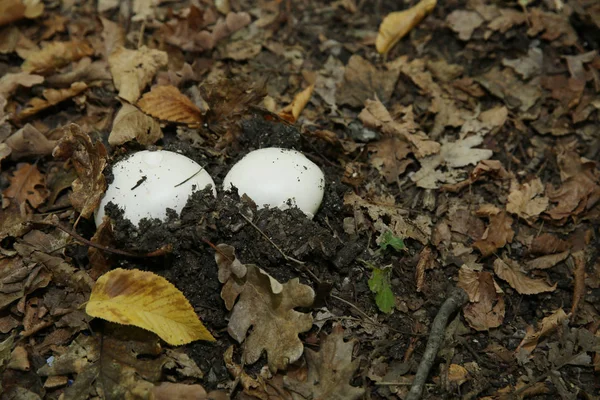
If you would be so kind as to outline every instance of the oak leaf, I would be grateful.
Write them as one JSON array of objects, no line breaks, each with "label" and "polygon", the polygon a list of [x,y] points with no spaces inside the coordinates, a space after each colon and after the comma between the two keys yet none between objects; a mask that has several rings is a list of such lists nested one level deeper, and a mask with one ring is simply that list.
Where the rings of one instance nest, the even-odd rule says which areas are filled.
[{"label": "oak leaf", "polygon": [[505,308],[504,295],[501,289],[495,282],[491,273],[478,271],[472,269],[466,266],[462,266],[459,272],[459,280],[457,286],[463,288],[469,296],[470,303],[465,306],[463,310],[465,318],[472,328],[479,331],[485,331],[499,326],[503,321],[505,313]]},{"label": "oak leaf", "polygon": [[45,202],[50,193],[46,188],[43,175],[39,171],[36,165],[28,164],[21,164],[9,180],[10,184],[8,188],[3,191],[3,194],[6,198],[11,199],[18,204],[23,204],[27,202],[34,208],[36,208]]},{"label": "oak leaf", "polygon": [[293,123],[297,121],[301,113],[309,102],[313,92],[315,85],[313,84],[297,94],[289,105],[285,107],[279,112],[279,116],[284,119],[288,121]]},{"label": "oak leaf", "polygon": [[89,218],[98,206],[107,188],[106,180],[103,174],[107,161],[107,153],[104,145],[100,142],[92,143],[90,136],[82,131],[81,127],[75,124],[70,124],[59,129],[61,130],[62,136],[57,145],[53,151],[53,157],[58,158],[69,159],[73,165],[77,173],[78,178],[72,182],[73,191],[69,196],[72,206],[85,218]]},{"label": "oak leaf", "polygon": [[78,95],[87,89],[87,85],[82,82],[74,82],[69,88],[63,89],[45,89],[43,92],[43,98],[32,98],[25,107],[16,117],[17,120],[22,120],[38,113],[39,112]]},{"label": "oak leaf", "polygon": [[[275,372],[298,360],[305,349],[297,334],[307,331],[312,327],[312,315],[293,310],[298,307],[307,307],[313,304],[315,294],[311,287],[301,284],[297,278],[282,284],[256,265],[239,263],[235,257],[232,246],[219,245],[216,258],[219,269],[219,279],[226,282],[221,294],[228,307],[233,306],[228,327],[229,334],[240,343],[246,341],[244,348],[244,358],[247,364],[254,364],[266,351],[269,368]],[[234,285],[228,286],[228,281],[236,281]],[[247,334],[251,326],[253,330]],[[233,304],[237,297],[237,303]]]},{"label": "oak leaf", "polygon": [[512,228],[513,220],[506,212],[502,211],[489,216],[489,224],[481,239],[472,244],[476,248],[482,253],[483,256],[487,256],[492,254],[497,250],[512,242],[515,234]]},{"label": "oak leaf", "polygon": [[94,50],[87,41],[76,40],[65,42],[52,42],[43,46],[41,50],[29,53],[22,65],[22,70],[28,72],[45,74],[53,72],[53,71],[80,59],[84,57],[94,55]]},{"label": "oak leaf", "polygon": [[196,340],[203,340],[214,341],[215,339],[200,321],[189,302],[181,292],[172,284],[165,279],[150,272],[138,270],[125,270],[119,268],[102,275],[96,282],[86,307],[86,312],[91,316],[122,324],[133,325],[153,332],[168,343],[172,345],[180,345],[189,343]]},{"label": "oak leaf", "polygon": [[362,398],[365,392],[363,388],[353,387],[350,383],[359,365],[360,359],[351,360],[357,340],[344,341],[344,331],[341,325],[337,324],[333,326],[332,333],[323,338],[319,353],[306,348],[305,354],[308,370],[306,375],[284,376],[284,386],[291,391],[294,399],[308,399],[351,400]]},{"label": "oak leaf", "polygon": [[546,292],[551,292],[555,290],[558,284],[551,286],[543,280],[530,278],[520,270],[519,265],[514,261],[505,257],[504,259],[497,258],[494,262],[494,271],[497,276],[509,283],[511,287],[521,294],[530,295]]},{"label": "oak leaf", "polygon": [[534,178],[530,183],[519,184],[515,181],[512,182],[511,187],[511,191],[508,197],[508,202],[506,208],[509,213],[515,214],[524,219],[531,222],[535,220],[539,215],[546,210],[549,204],[549,199],[543,195],[544,189],[540,178]]},{"label": "oak leaf", "polygon": [[161,120],[186,124],[191,127],[199,127],[202,120],[202,112],[190,99],[179,91],[176,87],[168,85],[169,86],[157,86],[143,96],[137,104],[143,112]]},{"label": "oak leaf", "polygon": [[115,86],[119,92],[119,96],[131,103],[135,103],[140,96],[142,91],[152,80],[158,69],[167,65],[168,59],[168,53],[154,49],[150,49],[143,46],[136,50],[131,50],[120,47],[113,51],[108,58],[109,67],[114,81]]},{"label": "oak leaf", "polygon": [[380,26],[378,35],[376,39],[376,49],[381,54],[387,53],[398,41],[408,33],[426,17],[433,10],[437,3],[437,0],[422,0],[414,6],[406,10],[397,12],[392,12],[385,17]]},{"label": "oak leaf", "polygon": [[134,140],[143,145],[151,145],[163,137],[159,123],[151,117],[146,115],[130,104],[124,103],[114,119],[113,123],[113,127],[108,139],[109,144],[113,146],[117,145],[121,145],[127,142]]}]

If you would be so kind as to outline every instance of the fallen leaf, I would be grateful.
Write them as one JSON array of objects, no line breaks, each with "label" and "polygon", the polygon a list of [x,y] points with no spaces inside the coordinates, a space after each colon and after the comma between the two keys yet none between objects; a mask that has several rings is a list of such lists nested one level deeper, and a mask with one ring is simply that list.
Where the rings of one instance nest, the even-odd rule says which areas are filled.
[{"label": "fallen leaf", "polygon": [[449,26],[454,32],[458,33],[459,39],[463,41],[467,41],[471,39],[473,32],[483,24],[484,20],[477,12],[464,10],[454,10],[446,17],[446,21]]},{"label": "fallen leaf", "polygon": [[147,48],[145,45],[136,50],[130,50],[123,47],[117,47],[108,57],[109,68],[113,78],[115,86],[119,92],[119,96],[131,103],[135,103],[140,96],[142,91],[152,80],[158,69],[167,65],[168,61],[168,56],[166,52]]},{"label": "fallen leaf", "polygon": [[17,120],[22,120],[32,116],[46,109],[78,95],[88,88],[86,84],[82,82],[75,82],[67,89],[45,89],[42,94],[44,98],[32,98],[25,107],[16,117]]},{"label": "fallen leaf", "polygon": [[527,32],[528,36],[536,36],[542,33],[541,38],[550,42],[554,46],[559,46],[566,47],[575,45],[578,41],[578,34],[573,28],[568,17],[562,13],[558,13],[543,11],[537,7],[530,10],[528,21],[530,22],[530,26]]},{"label": "fallen leaf", "polygon": [[388,314],[392,312],[395,306],[395,298],[391,289],[390,278],[391,269],[389,267],[381,268],[373,267],[371,275],[368,281],[368,285],[371,292],[375,294],[376,303],[380,311]]},{"label": "fallen leaf", "polygon": [[23,163],[19,165],[13,176],[9,178],[10,186],[2,192],[5,197],[12,200],[17,204],[23,204],[27,202],[35,209],[45,202],[49,195],[45,185],[44,177],[39,171],[36,165]]},{"label": "fallen leaf", "polygon": [[537,47],[530,47],[526,56],[515,59],[503,59],[502,64],[511,68],[524,79],[526,80],[539,75],[542,71],[544,58],[543,55],[543,51]]},{"label": "fallen leaf", "polygon": [[127,103],[123,103],[122,107],[114,118],[112,130],[107,140],[111,146],[121,145],[127,142],[135,140],[142,145],[152,145],[164,136],[158,123],[151,117],[146,115],[133,106]]},{"label": "fallen leaf", "polygon": [[85,57],[77,62],[73,63],[70,67],[66,67],[67,71],[47,77],[46,82],[51,85],[58,86],[67,86],[79,81],[85,81],[92,87],[95,82],[102,81],[111,81],[112,78],[108,70],[106,61],[101,60],[92,62],[91,58]]},{"label": "fallen leaf", "polygon": [[448,381],[455,384],[455,385],[459,386],[465,383],[468,379],[469,373],[466,368],[460,365],[456,364],[451,364],[448,369]]},{"label": "fallen leaf", "polygon": [[53,151],[53,158],[69,159],[73,165],[77,173],[78,178],[72,182],[73,191],[69,196],[72,206],[85,218],[89,218],[97,208],[107,188],[106,180],[103,171],[107,162],[107,154],[104,145],[100,142],[92,143],[90,136],[82,131],[81,127],[75,124],[70,124],[59,129],[61,138]]},{"label": "fallen leaf", "polygon": [[388,53],[398,41],[408,33],[426,17],[433,10],[437,3],[437,0],[422,0],[414,6],[406,10],[397,12],[393,12],[387,15],[383,20],[379,28],[379,32],[376,41],[376,49],[381,54]]},{"label": "fallen leaf", "polygon": [[29,87],[39,84],[43,83],[44,77],[40,75],[31,74],[28,72],[21,72],[17,73],[7,73],[3,75],[0,79],[0,96],[7,98],[20,86]]},{"label": "fallen leaf", "polygon": [[542,321],[538,323],[538,330],[534,330],[532,326],[528,326],[525,336],[517,348],[515,352],[522,350],[529,354],[535,349],[540,338],[550,333],[559,326],[562,322],[568,318],[567,314],[561,308],[556,310],[550,315],[542,319]]},{"label": "fallen leaf", "polygon": [[175,86],[156,86],[142,97],[137,104],[143,112],[161,120],[166,121],[186,124],[192,128],[199,127],[202,121],[202,112],[188,97],[184,95]]},{"label": "fallen leaf", "polygon": [[229,295],[222,291],[221,297],[230,299],[229,306],[237,299],[229,319],[228,331],[231,336],[240,343],[246,341],[244,348],[244,359],[247,364],[253,364],[266,352],[270,370],[274,372],[280,369],[286,369],[288,365],[298,360],[305,349],[297,334],[310,330],[313,320],[312,315],[295,311],[296,307],[307,307],[313,304],[315,293],[309,286],[301,284],[297,277],[283,284],[280,283],[264,271],[253,264],[244,265],[236,261],[232,246],[221,246],[215,257],[219,267],[219,278],[227,283],[232,280],[236,281],[234,293]]},{"label": "fallen leaf", "polygon": [[21,67],[23,71],[34,73],[48,74],[74,61],[76,61],[84,57],[93,55],[94,50],[86,41],[76,40],[65,42],[53,42],[43,45],[41,50],[29,53],[26,58]]},{"label": "fallen leaf", "polygon": [[531,295],[546,292],[551,292],[555,290],[557,286],[557,284],[550,286],[543,280],[530,278],[521,271],[517,262],[506,257],[503,259],[498,258],[494,262],[494,273],[500,278],[508,282],[510,286],[516,290],[520,294]]},{"label": "fallen leaf", "polygon": [[174,399],[183,400],[208,400],[207,393],[205,389],[199,384],[192,385],[180,383],[162,382],[161,383],[153,387],[152,392],[155,400],[170,400]]},{"label": "fallen leaf", "polygon": [[578,309],[581,300],[585,298],[586,288],[585,280],[586,278],[586,254],[585,250],[580,250],[575,252],[571,255],[572,273],[574,279],[573,296],[572,304],[570,312],[572,320],[574,318]]},{"label": "fallen leaf", "polygon": [[506,209],[510,213],[515,214],[527,221],[531,222],[535,221],[540,214],[546,210],[549,204],[549,199],[543,195],[544,191],[544,188],[540,178],[536,178],[528,183],[520,184],[516,181],[512,181]]},{"label": "fallen leaf", "polygon": [[162,339],[172,345],[181,345],[197,340],[215,341],[214,337],[210,333],[202,324],[186,298],[177,288],[165,279],[150,272],[138,270],[125,270],[118,268],[103,275],[96,282],[86,306],[86,312],[91,316],[122,324],[137,326],[155,333]]},{"label": "fallen leaf", "polygon": [[32,263],[27,264],[20,258],[4,258],[0,260],[0,311],[14,302],[40,288],[46,287],[50,283],[51,275],[43,266]]},{"label": "fallen leaf", "polygon": [[57,142],[56,140],[50,140],[36,129],[34,126],[28,123],[4,141],[11,150],[11,158],[14,160],[34,156],[43,156],[52,154],[52,152]]},{"label": "fallen leaf", "polygon": [[372,153],[369,158],[371,165],[376,168],[385,179],[389,183],[397,182],[398,178],[406,171],[407,167],[414,162],[406,157],[412,152],[409,145],[406,141],[392,136],[391,138],[384,138],[368,146],[370,152]]},{"label": "fallen leaf", "polygon": [[313,92],[316,85],[312,84],[302,91],[295,96],[293,101],[289,105],[285,107],[280,111],[278,115],[282,118],[292,123],[297,121],[301,113],[309,102]]},{"label": "fallen leaf", "polygon": [[552,267],[560,262],[565,260],[569,256],[570,252],[568,250],[563,252],[554,254],[545,255],[532,260],[527,262],[526,265],[526,270],[541,269],[547,269]]},{"label": "fallen leaf", "polygon": [[417,264],[415,272],[416,291],[421,293],[426,283],[426,270],[435,268],[435,258],[432,251],[430,247],[424,247],[419,256],[419,260]]},{"label": "fallen leaf", "polygon": [[106,61],[115,49],[125,46],[125,29],[119,24],[103,17],[99,17],[103,28],[101,35],[104,43],[104,58]]},{"label": "fallen leaf", "polygon": [[542,96],[542,90],[539,84],[535,85],[530,83],[526,83],[517,78],[510,68],[505,68],[501,70],[496,67],[479,77],[474,79],[489,91],[493,95],[503,100],[508,108],[512,110],[516,109],[522,112],[525,112],[532,108]]},{"label": "fallen leaf", "polygon": [[470,302],[462,309],[466,320],[472,328],[478,331],[485,331],[500,326],[504,320],[505,310],[504,294],[500,288],[495,282],[492,274],[488,272],[482,272],[474,270],[466,266],[462,266],[459,272],[459,277],[457,286],[465,290],[469,296]]},{"label": "fallen leaf", "polygon": [[391,97],[400,73],[399,68],[393,68],[383,71],[377,69],[367,60],[357,55],[352,55],[349,60],[345,68],[343,80],[339,88],[336,92],[336,99],[338,104],[346,104],[355,107],[362,107],[366,100],[376,97],[386,103]]},{"label": "fallen leaf", "polygon": [[320,351],[316,352],[307,348],[305,354],[308,371],[306,375],[289,377],[284,377],[284,386],[292,392],[295,400],[304,399],[355,400],[361,398],[365,392],[364,388],[353,387],[350,383],[359,365],[360,359],[351,360],[356,340],[344,341],[344,331],[340,324],[334,324],[332,332],[322,340]]},{"label": "fallen leaf", "polygon": [[543,233],[533,239],[530,248],[531,253],[536,254],[540,254],[544,255],[564,252],[564,251],[569,249],[570,245],[567,241],[563,240],[552,234],[548,233]]},{"label": "fallen leaf", "polygon": [[492,254],[497,250],[504,247],[507,243],[511,243],[515,234],[512,228],[513,219],[505,212],[503,211],[489,217],[489,224],[484,234],[481,239],[476,241],[473,246],[481,252],[483,256],[488,256]]},{"label": "fallen leaf", "polygon": [[25,18],[30,19],[34,19],[42,15],[44,11],[44,5],[42,1],[38,0],[3,0],[0,4],[0,26]]}]

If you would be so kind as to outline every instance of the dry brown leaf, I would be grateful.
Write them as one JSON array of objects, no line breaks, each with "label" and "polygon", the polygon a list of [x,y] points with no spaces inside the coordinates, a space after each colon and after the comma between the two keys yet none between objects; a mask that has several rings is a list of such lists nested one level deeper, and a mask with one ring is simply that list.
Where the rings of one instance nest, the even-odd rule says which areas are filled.
[{"label": "dry brown leaf", "polygon": [[107,154],[104,146],[100,141],[93,144],[91,139],[77,124],[70,124],[61,128],[61,138],[53,152],[53,157],[57,158],[68,159],[73,165],[77,173],[78,177],[72,184],[73,192],[68,196],[74,208],[85,218],[89,218],[98,206],[107,186],[103,171],[107,162]]},{"label": "dry brown leaf", "polygon": [[102,33],[102,37],[104,44],[104,59],[107,60],[114,50],[125,45],[125,29],[119,24],[100,16],[100,20],[103,28]]},{"label": "dry brown leaf", "polygon": [[521,271],[517,262],[506,257],[502,259],[499,258],[494,261],[494,271],[497,276],[505,281],[520,294],[531,295],[546,292],[551,292],[555,290],[557,286],[557,284],[550,286],[543,280],[530,278]]},{"label": "dry brown leaf", "polygon": [[29,53],[26,58],[21,67],[23,71],[34,73],[48,74],[74,61],[76,61],[84,57],[93,55],[94,51],[92,47],[87,42],[78,40],[74,40],[67,42],[52,42],[44,45],[40,51]]},{"label": "dry brown leaf", "polygon": [[474,270],[466,266],[462,266],[459,272],[459,280],[457,286],[463,288],[469,296],[470,303],[465,306],[463,310],[465,318],[472,328],[479,331],[485,331],[500,326],[503,321],[505,313],[505,305],[503,292],[493,279],[493,275],[488,272],[482,272]]},{"label": "dry brown leaf", "polygon": [[108,57],[109,68],[113,78],[115,86],[119,92],[119,96],[131,103],[135,103],[140,96],[143,89],[151,82],[155,75],[157,70],[167,65],[168,61],[168,56],[166,52],[147,48],[145,45],[136,50],[131,50],[121,47],[117,47]]},{"label": "dry brown leaf", "polygon": [[163,135],[159,123],[151,117],[146,115],[133,106],[127,103],[123,103],[122,107],[114,118],[112,131],[109,136],[108,141],[111,146],[121,145],[127,142],[134,140],[143,145],[152,145],[164,136]]},{"label": "dry brown leaf", "polygon": [[487,176],[491,176],[493,178],[501,180],[509,179],[511,176],[502,165],[500,161],[496,160],[483,160],[478,163],[469,176],[469,178],[461,182],[454,184],[443,185],[441,188],[442,191],[457,192],[482,179]]},{"label": "dry brown leaf", "polygon": [[302,91],[295,96],[293,101],[289,105],[285,107],[280,111],[278,115],[282,118],[288,121],[293,123],[297,121],[301,113],[309,102],[313,92],[316,85],[312,84]]},{"label": "dry brown leaf", "polygon": [[39,112],[78,95],[87,89],[87,85],[82,82],[75,82],[67,89],[44,89],[43,94],[44,98],[34,98],[30,100],[26,106],[16,117],[17,120],[21,120],[33,116]]},{"label": "dry brown leaf", "polygon": [[543,255],[559,253],[569,249],[570,245],[568,241],[563,240],[552,234],[547,233],[543,233],[533,239],[530,249],[531,253],[536,254],[541,254]]},{"label": "dry brown leaf", "polygon": [[468,380],[469,374],[466,368],[460,365],[456,364],[451,364],[448,369],[448,381],[455,384],[459,386],[463,384]]},{"label": "dry brown leaf", "polygon": [[483,256],[488,256],[492,254],[497,250],[512,242],[514,235],[512,227],[513,220],[506,212],[502,211],[494,215],[489,216],[489,224],[484,234],[481,239],[472,244],[476,248],[481,252]]},{"label": "dry brown leaf", "polygon": [[353,351],[357,340],[344,341],[344,331],[340,324],[334,324],[331,334],[327,335],[322,341],[320,351],[316,352],[307,348],[305,354],[308,371],[306,375],[284,376],[284,386],[291,391],[295,400],[306,399],[351,400],[361,399],[366,390],[350,385],[361,359],[352,360]]},{"label": "dry brown leaf", "polygon": [[586,290],[586,286],[585,282],[586,274],[585,270],[586,266],[586,255],[585,250],[580,250],[571,254],[573,269],[572,273],[574,280],[573,297],[571,309],[570,313],[572,318],[574,318],[578,309],[580,302],[584,298]]},{"label": "dry brown leaf", "polygon": [[91,316],[122,324],[137,326],[155,333],[162,339],[172,345],[180,345],[189,343],[196,340],[214,341],[215,339],[200,321],[189,302],[181,292],[172,284],[165,279],[153,273],[139,270],[126,270],[119,268],[106,273],[99,278],[94,286],[89,300],[86,306],[86,312]]},{"label": "dry brown leaf", "polygon": [[11,159],[16,160],[22,158],[34,156],[41,156],[50,155],[57,142],[56,140],[50,140],[36,129],[33,125],[27,124],[20,129],[8,138],[6,139],[5,143],[11,150]]},{"label": "dry brown leaf", "polygon": [[544,190],[543,184],[539,178],[536,178],[528,183],[520,184],[516,181],[511,182],[511,191],[508,197],[508,202],[505,209],[510,213],[515,214],[524,219],[530,222],[535,221],[540,214],[546,210],[549,204],[549,201],[547,197],[543,196]]},{"label": "dry brown leaf", "polygon": [[411,152],[409,144],[405,141],[395,137],[390,138],[384,138],[368,146],[370,152],[372,153],[369,158],[371,165],[375,167],[386,180],[389,183],[397,182],[398,178],[404,173],[407,167],[414,162],[406,158]]},{"label": "dry brown leaf", "polygon": [[31,74],[28,72],[20,72],[18,73],[8,73],[0,78],[0,95],[8,99],[12,93],[16,90],[18,86],[31,87],[35,85],[43,83],[44,77],[40,75]]},{"label": "dry brown leaf", "polygon": [[431,269],[435,267],[435,258],[430,247],[424,247],[420,254],[415,273],[416,289],[417,292],[421,292],[425,285],[426,276],[425,273],[426,270]]},{"label": "dry brown leaf", "polygon": [[44,10],[44,3],[40,0],[4,0],[0,2],[0,26],[23,19],[23,18],[34,19],[42,15]]},{"label": "dry brown leaf", "polygon": [[202,112],[188,97],[184,95],[175,86],[156,86],[142,97],[137,104],[143,112],[161,120],[186,124],[191,127],[199,127],[202,121]]},{"label": "dry brown leaf", "polygon": [[46,189],[44,177],[40,172],[36,165],[28,164],[20,164],[12,177],[9,177],[10,186],[3,191],[3,195],[14,203],[19,204],[29,203],[35,209],[45,202],[49,195],[49,191]]},{"label": "dry brown leaf", "polygon": [[16,258],[6,258],[0,259],[0,311],[15,301],[32,292],[37,289],[45,287],[50,283],[51,275],[43,266],[32,263],[25,264],[23,259],[15,257]]},{"label": "dry brown leaf", "polygon": [[561,309],[557,309],[550,315],[542,319],[542,321],[538,323],[538,330],[534,330],[532,326],[528,326],[525,336],[517,348],[516,351],[522,350],[529,354],[535,349],[540,338],[551,332],[559,326],[562,322],[568,318],[568,315]]},{"label": "dry brown leaf", "polygon": [[231,246],[220,245],[215,258],[219,267],[219,278],[227,282],[235,280],[236,286],[233,294],[224,294],[225,285],[221,295],[224,299],[229,298],[231,303],[239,298],[233,307],[228,326],[228,333],[240,343],[246,341],[244,348],[244,358],[247,364],[254,364],[266,351],[269,368],[274,372],[280,369],[286,369],[288,365],[298,360],[302,355],[304,348],[298,336],[312,327],[312,315],[293,310],[298,307],[307,307],[313,304],[315,293],[309,286],[301,284],[298,277],[282,284],[254,264],[243,265],[237,262]]},{"label": "dry brown leaf", "polygon": [[60,86],[60,87],[70,85],[78,81],[82,81],[87,82],[91,87],[95,81],[110,81],[112,78],[108,70],[107,63],[103,60],[92,62],[91,58],[85,57],[68,67],[69,70],[63,73],[50,76],[46,78],[46,82],[50,85]]},{"label": "dry brown leaf", "polygon": [[545,255],[532,260],[527,262],[526,265],[526,270],[541,269],[547,269],[552,267],[560,262],[565,260],[569,256],[570,252],[568,250],[563,252],[554,254]]},{"label": "dry brown leaf", "polygon": [[458,33],[459,39],[465,41],[469,41],[474,31],[483,24],[484,20],[477,12],[464,10],[454,10],[446,17],[446,21],[449,26],[454,32]]},{"label": "dry brown leaf", "polygon": [[376,49],[381,54],[388,53],[394,45],[417,25],[433,10],[437,3],[437,0],[422,0],[414,6],[406,10],[397,12],[393,12],[387,15],[383,20],[379,28],[379,32],[376,41]]},{"label": "dry brown leaf", "polygon": [[197,384],[193,385],[181,383],[162,382],[159,384],[154,386],[152,390],[153,398],[155,400],[171,400],[175,399],[180,400],[208,400],[207,394],[206,390],[202,386]]}]

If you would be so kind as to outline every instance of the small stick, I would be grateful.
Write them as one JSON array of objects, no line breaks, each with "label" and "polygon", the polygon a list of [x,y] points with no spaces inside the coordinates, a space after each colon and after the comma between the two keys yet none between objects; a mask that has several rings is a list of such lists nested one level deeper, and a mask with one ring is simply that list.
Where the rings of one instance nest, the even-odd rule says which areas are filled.
[{"label": "small stick", "polygon": [[377,325],[381,325],[381,324],[375,321],[357,306],[350,302],[338,296],[331,294],[330,293],[330,297],[339,301],[340,301],[353,308],[358,312],[366,319],[373,324]]},{"label": "small stick", "polygon": [[445,329],[449,319],[452,314],[470,300],[467,294],[462,288],[457,288],[452,291],[450,295],[442,305],[439,310],[433,322],[426,348],[418,368],[411,388],[405,400],[420,400],[427,378],[435,360],[437,354],[444,338]]},{"label": "small stick", "polygon": [[167,245],[149,253],[143,254],[137,254],[122,250],[110,248],[104,246],[96,243],[94,243],[78,234],[72,230],[57,223],[51,223],[40,221],[33,221],[32,224],[35,224],[54,227],[63,231],[71,236],[76,240],[88,246],[110,253],[128,257],[142,258],[162,256],[171,252],[173,248],[171,244]]}]

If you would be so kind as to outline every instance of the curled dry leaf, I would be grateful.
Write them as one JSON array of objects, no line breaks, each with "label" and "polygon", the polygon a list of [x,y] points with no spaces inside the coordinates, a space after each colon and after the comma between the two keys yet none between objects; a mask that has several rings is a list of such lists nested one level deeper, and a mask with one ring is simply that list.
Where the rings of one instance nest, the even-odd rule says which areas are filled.
[{"label": "curled dry leaf", "polygon": [[459,280],[457,286],[465,290],[469,294],[470,303],[465,306],[463,310],[465,318],[472,328],[479,331],[485,331],[500,326],[503,321],[505,313],[505,308],[504,295],[501,289],[495,282],[492,273],[476,271],[466,266],[462,266],[459,272]]},{"label": "curled dry leaf", "polygon": [[[236,259],[231,246],[219,245],[216,257],[219,268],[219,280],[226,280],[221,296],[229,301],[228,307],[238,298],[232,310],[228,327],[229,334],[240,343],[246,341],[244,348],[244,358],[247,364],[254,364],[261,356],[263,352],[267,353],[268,365],[272,372],[283,369],[300,358],[304,350],[303,345],[298,336],[299,333],[307,331],[312,327],[312,315],[293,310],[298,307],[307,307],[313,304],[315,293],[309,286],[301,284],[297,278],[282,284],[254,264],[240,264]],[[228,282],[234,280],[235,284],[228,286]],[[233,293],[225,293],[226,288]],[[252,332],[247,333],[252,326]]]},{"label": "curled dry leaf", "polygon": [[538,323],[538,330],[534,330],[532,326],[528,326],[525,336],[519,345],[516,351],[523,350],[529,354],[534,350],[537,345],[539,339],[556,329],[562,322],[568,318],[568,316],[563,309],[557,309],[550,315],[542,319],[542,321]]},{"label": "curled dry leaf", "polygon": [[188,97],[184,95],[175,86],[156,86],[142,97],[137,104],[143,112],[159,119],[166,121],[186,124],[191,127],[199,127],[202,121],[202,112]]},{"label": "curled dry leaf", "polygon": [[302,91],[295,96],[293,101],[279,112],[279,116],[284,119],[288,121],[293,123],[297,121],[301,113],[308,103],[312,95],[315,86],[316,85],[312,84]]},{"label": "curled dry leaf", "polygon": [[117,145],[121,145],[127,142],[134,140],[143,145],[151,145],[163,137],[160,125],[151,117],[146,115],[133,106],[127,103],[123,103],[122,107],[114,118],[113,127],[108,139],[109,144],[113,146]]},{"label": "curled dry leaf", "polygon": [[27,124],[20,129],[8,138],[6,139],[5,143],[11,150],[11,158],[15,160],[26,157],[50,155],[57,142],[54,140],[50,140],[36,129],[33,125]]},{"label": "curled dry leaf", "polygon": [[353,387],[350,383],[359,365],[360,359],[351,360],[356,340],[344,341],[344,331],[340,324],[335,324],[331,333],[322,340],[320,351],[316,352],[310,349],[306,349],[305,354],[308,370],[306,375],[302,374],[284,377],[284,386],[294,393],[298,393],[304,399],[353,400],[361,398],[365,392],[363,388]]},{"label": "curled dry leaf", "polygon": [[488,256],[492,254],[497,250],[504,247],[507,243],[511,243],[515,234],[512,228],[513,220],[506,212],[502,211],[489,216],[489,224],[481,239],[472,244],[473,246],[481,252],[483,256]]},{"label": "curled dry leaf", "polygon": [[30,100],[26,107],[16,117],[17,120],[21,120],[33,116],[39,112],[71,98],[81,93],[87,89],[87,85],[82,82],[75,82],[67,89],[45,89],[43,92],[43,98],[34,98]]},{"label": "curled dry leaf", "polygon": [[94,51],[90,44],[84,41],[77,40],[73,40],[68,42],[52,42],[43,46],[41,50],[29,53],[22,65],[22,70],[28,72],[46,74],[50,73],[74,61],[76,61],[84,57],[93,55]]},{"label": "curled dry leaf", "polygon": [[72,206],[85,218],[89,218],[98,206],[107,186],[103,171],[106,165],[107,159],[107,154],[104,146],[100,141],[93,144],[91,139],[77,124],[70,124],[61,128],[62,133],[62,137],[53,151],[53,156],[56,158],[69,159],[75,168],[78,177],[72,184],[73,191],[69,196]]},{"label": "curled dry leaf", "polygon": [[566,251],[554,254],[550,254],[542,256],[527,262],[526,265],[526,269],[530,270],[537,269],[547,269],[552,267],[560,262],[565,260],[569,256],[570,252],[568,250]]},{"label": "curled dry leaf", "polygon": [[145,45],[136,50],[130,50],[122,47],[118,47],[112,52],[108,58],[109,67],[114,81],[115,86],[119,92],[119,96],[131,103],[135,103],[140,96],[142,91],[152,80],[158,69],[167,65],[168,59],[168,53],[154,49],[148,49]]},{"label": "curled dry leaf", "polygon": [[21,164],[9,180],[10,184],[8,188],[3,191],[3,196],[9,199],[13,202],[20,205],[26,202],[34,208],[36,208],[43,204],[49,195],[49,191],[46,189],[44,177],[40,172],[36,165],[28,164]]},{"label": "curled dry leaf", "polygon": [[44,77],[40,75],[31,74],[28,72],[20,72],[18,73],[8,73],[0,78],[0,96],[7,98],[16,90],[18,86],[31,87],[35,85],[40,84],[44,81]]},{"label": "curled dry leaf", "polygon": [[497,276],[509,283],[511,287],[521,294],[530,295],[546,292],[551,292],[555,290],[558,284],[551,286],[543,280],[530,278],[521,271],[517,262],[505,257],[502,259],[499,258],[494,261],[494,271]]},{"label": "curled dry leaf", "polygon": [[540,214],[546,210],[549,204],[549,199],[543,195],[544,191],[544,188],[540,178],[534,178],[531,182],[523,184],[518,184],[515,180],[511,184],[511,191],[508,197],[508,202],[506,208],[509,213],[515,214],[524,219],[532,223]]},{"label": "curled dry leaf", "polygon": [[397,12],[392,12],[385,17],[380,26],[378,35],[376,39],[376,49],[381,54],[388,53],[394,45],[417,25],[433,10],[437,3],[437,0],[422,0],[414,6],[406,10]]},{"label": "curled dry leaf", "polygon": [[91,316],[122,324],[133,325],[153,332],[168,343],[172,345],[180,345],[189,343],[196,340],[214,341],[215,339],[199,320],[191,305],[182,293],[172,284],[165,279],[150,272],[138,270],[124,270],[119,268],[102,275],[96,282],[86,307],[86,312]]}]

